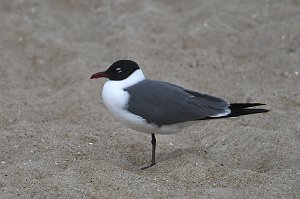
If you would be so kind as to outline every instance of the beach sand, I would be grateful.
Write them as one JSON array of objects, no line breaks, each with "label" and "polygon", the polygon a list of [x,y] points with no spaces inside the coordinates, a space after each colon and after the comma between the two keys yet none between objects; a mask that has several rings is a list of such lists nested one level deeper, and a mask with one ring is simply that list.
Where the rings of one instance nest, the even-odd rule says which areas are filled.
[{"label": "beach sand", "polygon": [[[31,198],[299,198],[300,194],[300,5],[299,0],[255,0],[251,1],[233,0],[141,1],[135,0],[103,1],[91,0],[2,0],[0,4],[0,185],[0,198],[6,199]],[[177,134],[169,135],[157,135],[157,165],[145,170],[140,169],[151,162],[151,136],[127,128],[115,120],[102,103],[101,90],[105,80],[93,81],[89,79],[91,74],[104,70],[118,59],[131,59],[138,62],[148,78],[166,81],[225,99],[231,102],[258,102],[267,104],[268,113],[221,120],[199,122]]]}]

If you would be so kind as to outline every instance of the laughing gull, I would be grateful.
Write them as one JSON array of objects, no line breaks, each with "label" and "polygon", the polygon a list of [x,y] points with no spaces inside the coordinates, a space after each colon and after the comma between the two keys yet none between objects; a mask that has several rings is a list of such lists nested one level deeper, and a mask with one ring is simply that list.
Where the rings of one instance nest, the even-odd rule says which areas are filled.
[{"label": "laughing gull", "polygon": [[217,119],[221,118],[236,117],[244,115],[267,112],[269,110],[263,109],[247,109],[250,107],[265,105],[260,103],[235,103],[231,104],[222,99],[194,91],[166,82],[146,79],[142,71],[136,62],[129,60],[119,60],[114,63],[105,71],[93,74],[90,79],[100,78],[104,77],[110,79],[103,85],[102,95],[103,101],[105,105],[115,118],[130,128],[142,132],[151,134],[152,152],[152,160],[150,165],[144,168],[148,168],[156,164],[155,159],[155,155],[156,141],[155,134],[169,134],[179,132],[182,128],[192,124],[200,120]]}]

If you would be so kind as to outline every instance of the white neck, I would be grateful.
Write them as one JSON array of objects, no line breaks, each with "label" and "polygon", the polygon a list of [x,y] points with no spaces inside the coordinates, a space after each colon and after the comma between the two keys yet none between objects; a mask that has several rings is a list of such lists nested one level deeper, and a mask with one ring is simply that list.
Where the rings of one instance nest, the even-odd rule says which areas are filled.
[{"label": "white neck", "polygon": [[137,70],[130,75],[130,76],[123,80],[110,80],[106,82],[108,83],[109,81],[111,85],[112,84],[117,87],[121,89],[123,89],[131,86],[141,81],[145,80],[145,77],[142,71],[140,70],[142,69],[139,69]]}]

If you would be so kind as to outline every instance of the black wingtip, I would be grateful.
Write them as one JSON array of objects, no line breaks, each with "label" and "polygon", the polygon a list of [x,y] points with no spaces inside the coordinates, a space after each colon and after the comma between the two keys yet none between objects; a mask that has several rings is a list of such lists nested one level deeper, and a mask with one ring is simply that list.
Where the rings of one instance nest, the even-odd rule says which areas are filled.
[{"label": "black wingtip", "polygon": [[264,113],[268,112],[270,111],[266,109],[262,109],[248,108],[251,107],[266,105],[267,104],[259,103],[233,103],[232,105],[231,103],[229,107],[228,107],[231,111],[231,113],[225,116],[217,117],[208,117],[200,120],[220,119],[225,118],[238,117],[240,116],[253,114]]},{"label": "black wingtip", "polygon": [[236,117],[244,115],[255,114],[268,112],[270,110],[264,109],[248,109],[249,107],[253,107],[265,105],[267,104],[259,103],[233,103],[232,105],[231,103],[229,107],[228,107],[231,111],[231,113],[224,117]]},{"label": "black wingtip", "polygon": [[233,110],[236,109],[243,109],[251,107],[266,105],[267,104],[259,103],[232,103],[231,105],[230,103],[229,109]]},{"label": "black wingtip", "polygon": [[270,111],[266,109],[244,109],[236,110],[238,109],[233,109],[229,115],[225,116],[226,117],[236,117],[246,115],[252,114],[265,113]]}]

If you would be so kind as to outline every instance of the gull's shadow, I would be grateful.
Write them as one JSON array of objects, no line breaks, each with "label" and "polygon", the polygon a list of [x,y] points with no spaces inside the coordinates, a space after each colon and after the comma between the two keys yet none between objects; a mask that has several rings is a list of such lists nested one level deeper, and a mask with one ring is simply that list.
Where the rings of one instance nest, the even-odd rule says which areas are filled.
[{"label": "gull's shadow", "polygon": [[[119,156],[120,160],[114,160],[113,163],[119,167],[126,170],[134,172],[139,171],[144,167],[151,163],[151,151],[145,150],[143,151],[131,151],[125,152],[123,151],[119,153]],[[192,147],[188,148],[183,148],[175,149],[171,151],[167,151],[159,152],[156,155],[156,163],[155,167],[159,166],[161,163],[175,159],[181,156],[186,156],[192,154],[193,154],[202,158],[206,158],[207,156],[207,151],[202,148],[198,147]],[[185,164],[185,162],[181,160],[180,164]]]},{"label": "gull's shadow", "polygon": [[175,159],[179,157],[184,155],[188,155],[192,154],[196,155],[200,157],[205,157],[207,155],[207,151],[202,148],[198,147],[191,147],[189,148],[180,148],[170,152],[162,152],[157,155],[157,162],[163,162],[168,161],[172,159]]}]

